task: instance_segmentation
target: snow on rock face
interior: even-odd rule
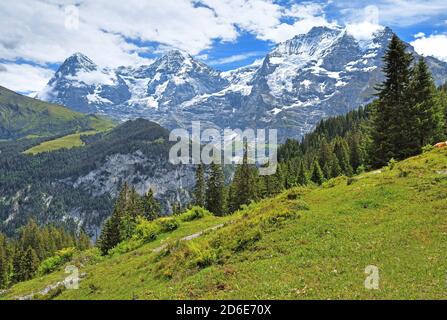
[[[101,70],[88,58],[80,54],[70,57],[61,67],[40,95],[42,99],[63,104],[76,110],[86,112],[101,112],[120,120],[142,117],[152,120],[169,129],[177,127],[189,127],[192,121],[199,121],[212,127],[249,128],[277,128],[281,139],[298,138],[312,129],[323,118],[345,113],[371,101],[375,85],[383,79],[382,69],[383,63],[382,58],[393,34],[392,29],[384,28],[375,33],[371,40],[356,40],[347,30],[340,27],[315,27],[306,34],[299,35],[278,45],[263,60],[252,65],[235,70],[220,73],[182,51],[174,50],[156,60],[150,65],[135,67],[122,67],[115,70]],[[447,64],[428,56],[427,60],[436,81],[440,83],[447,79]],[[414,53],[414,49],[409,45],[408,50]]]
[[[126,84],[122,78],[113,70],[107,69],[102,69],[91,61],[88,57],[80,53],[76,53],[70,57],[60,66],[55,75],[49,82],[45,88],[36,96],[40,99],[68,106],[77,111],[88,113],[93,113],[100,112],[108,106],[120,104],[126,101],[130,98],[130,93]]]

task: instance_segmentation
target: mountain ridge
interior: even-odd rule
[[[342,27],[314,27],[306,34],[302,34],[277,45],[264,59],[262,64],[225,72],[219,72],[179,50],[173,50],[157,59],[150,65],[133,68],[121,67],[115,70],[93,68],[91,77],[63,75],[64,64],[75,61],[68,58],[39,96],[43,99],[64,104],[78,111],[103,113],[120,120],[142,117],[152,120],[169,129],[180,127],[189,127],[192,121],[200,121],[206,126],[222,128],[275,128],[279,130],[280,139],[301,137],[310,131],[321,119],[345,113],[371,101],[375,85],[383,79],[382,69],[383,63],[382,58],[394,31],[387,27],[379,31],[368,41],[358,41]],[[427,60],[437,84],[442,84],[447,78],[447,63],[428,56]],[[409,51],[419,58],[412,47],[407,43]],[[84,64],[91,61],[86,57]]]

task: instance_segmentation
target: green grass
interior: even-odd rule
[[[385,168],[378,172],[362,174],[349,182],[347,178],[341,177],[327,183],[322,187],[299,188],[287,191],[277,197],[254,204],[232,216],[223,218],[209,217],[181,224],[180,228],[135,251],[85,266],[80,271],[86,273],[86,279],[81,282],[79,290],[63,290],[55,299],[316,299],[445,299],[447,295],[447,150],[436,150],[397,164],[393,170]],[[57,273],[14,286],[4,298],[10,298],[37,290],[64,276]],[[371,265],[377,266],[380,271],[379,290],[366,290],[364,284],[366,277],[365,268]],[[224,227],[187,242],[175,242],[179,238],[222,222],[229,222]],[[152,252],[161,242],[170,244],[161,253]]]
[[[15,139],[27,137],[49,137],[61,134],[67,134],[77,132],[95,130],[102,131],[113,127],[113,123],[109,120],[92,115],[86,115],[78,113],[59,105],[49,103],[21,95],[0,86],[0,138],[5,139]]]
[[[99,133],[96,131],[88,131],[86,132],[72,134],[56,139],[44,142],[25,151],[24,153],[34,155],[45,152],[49,152],[65,148],[66,149],[71,149],[71,148],[84,146],[86,144],[81,140],[81,136],[87,135],[93,135]]]

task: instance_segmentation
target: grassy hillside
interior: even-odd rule
[[[76,147],[80,147],[85,145],[80,136],[85,136],[97,134],[99,131],[86,131],[88,132],[77,133],[68,135],[63,137],[48,141],[46,141],[25,151],[24,153],[34,155],[45,152],[49,152],[54,151],[65,148],[66,149],[70,149]]]
[[[11,139],[27,137],[34,137],[51,136],[79,132],[94,130],[103,130],[111,127],[112,123],[107,120],[102,119],[95,116],[89,116],[78,113],[58,105],[52,104],[23,96],[0,86],[0,139]]]
[[[225,218],[212,217],[181,224],[180,228],[172,233],[163,235],[154,242],[128,253],[110,257],[93,259],[85,253],[82,267],[77,259],[83,279],[78,290],[51,291],[50,296],[56,299],[170,299],[178,298],[193,299],[445,299],[447,295],[446,281],[447,267],[447,150],[436,150],[383,169],[351,178],[338,178],[330,181],[320,188],[299,188],[287,191],[276,198],[263,201]],[[65,277],[63,270],[54,274],[14,286],[9,292],[3,294],[2,298],[9,299],[39,291]],[[366,277],[365,268],[372,264],[380,269],[380,290],[365,290],[364,283]],[[185,236],[225,222],[222,228],[210,231],[190,241],[175,241]],[[162,242],[167,246],[160,248]]]

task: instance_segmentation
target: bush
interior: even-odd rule
[[[243,251],[257,242],[262,239],[262,233],[260,229],[256,227],[255,227],[243,233],[240,233],[233,241],[232,248],[231,248],[234,252],[238,252]]]
[[[109,251],[108,255],[111,256],[124,254],[135,250],[141,247],[144,243],[145,242],[141,239],[136,239],[132,238],[132,239],[119,243],[118,245]]]
[[[55,271],[57,269],[64,264],[71,260],[77,249],[73,248],[66,248],[61,250],[57,251],[55,255],[44,260],[40,265],[38,269],[38,274],[41,275],[45,275]]]
[[[430,145],[427,145],[422,148],[422,152],[425,153],[431,152],[431,151],[435,150],[435,147],[429,144]]]
[[[190,221],[196,220],[212,215],[209,211],[201,207],[195,206],[186,212],[181,215],[180,216],[181,221],[187,222]]]
[[[394,169],[396,166],[398,162],[393,158],[388,162],[388,166],[389,170],[392,170],[390,171],[394,170]]]
[[[40,265],[38,269],[38,273],[40,276],[45,275],[51,273],[61,266],[63,262],[62,258],[58,256],[52,256],[52,257],[45,259]]]
[[[165,233],[174,231],[174,230],[178,229],[179,225],[180,225],[176,218],[170,217],[166,218],[161,218],[155,221],[159,228],[161,233]]]
[[[154,241],[159,233],[160,233],[160,228],[155,222],[151,222],[143,218],[139,218],[136,226],[134,236],[133,234],[132,240],[136,240],[136,241],[140,240],[144,243],[146,243]]]

